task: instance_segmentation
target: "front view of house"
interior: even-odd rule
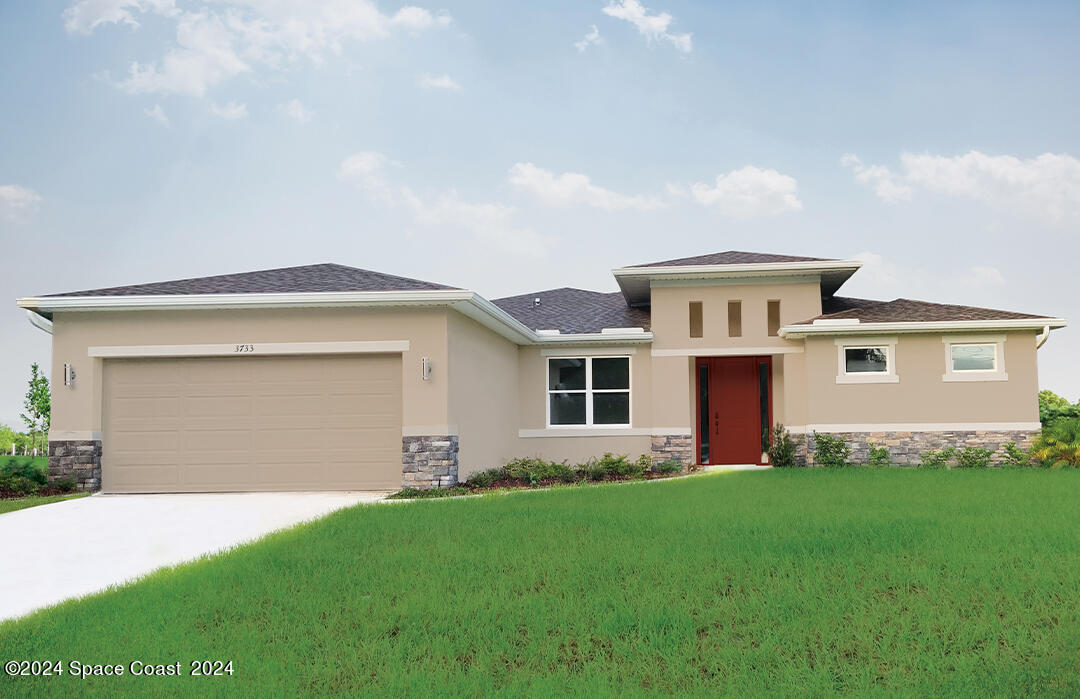
[[[1007,440],[1025,444],[1038,429],[1037,351],[1062,318],[907,300],[873,301],[836,295],[860,262],[733,251],[614,269],[620,292],[606,293],[562,288],[489,301],[470,291],[331,263],[19,299],[34,324],[53,335],[53,400],[48,464],[53,478],[74,477],[82,490],[157,492],[367,490],[446,486],[519,455],[578,461],[608,452],[698,464],[766,464],[769,426],[782,423],[794,434],[833,433],[846,439],[858,457],[872,444],[887,446],[895,463],[915,463],[924,449],[976,443],[996,451]]]

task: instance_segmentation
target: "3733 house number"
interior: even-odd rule
[[[253,353],[255,350],[254,345],[250,344],[236,344],[234,352],[237,353]]]

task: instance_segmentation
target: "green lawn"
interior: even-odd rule
[[[84,497],[87,494],[69,494],[65,495],[43,496],[31,496],[14,499],[0,499],[0,514],[11,512],[36,506],[48,504],[72,498]]]
[[[353,508],[214,559],[167,571],[133,585],[0,626],[2,658],[110,663],[233,660],[234,676],[215,678],[0,678],[0,695],[143,689],[180,693],[369,694],[739,694],[1080,695],[1080,471],[797,470],[703,475],[674,481],[602,486]]]

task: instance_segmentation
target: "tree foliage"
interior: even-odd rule
[[[1064,398],[1049,390],[1043,390],[1038,393],[1040,420],[1044,428],[1059,418],[1080,418],[1080,403],[1074,405]]]
[[[25,412],[19,415],[26,425],[32,439],[35,448],[44,449],[45,443],[51,422],[51,396],[49,380],[40,370],[39,366],[36,362],[31,365],[31,376],[28,383],[28,390],[24,400],[23,408]]]
[[[1050,467],[1059,468],[1067,466],[1080,467],[1080,418],[1066,418],[1055,420],[1043,429],[1042,433],[1033,445],[1032,456]]]

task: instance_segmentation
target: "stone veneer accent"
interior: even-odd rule
[[[691,435],[652,435],[651,440],[651,447],[653,463],[657,464],[670,460],[678,461],[685,468],[694,463],[693,454],[693,439]]]
[[[459,438],[455,435],[426,435],[422,436],[403,436],[402,441],[402,487],[421,489],[444,488],[458,484],[458,468]]]
[[[48,474],[50,483],[69,478],[75,481],[77,490],[83,492],[93,492],[101,489],[101,468],[102,442],[98,440],[60,440],[48,442]]]
[[[961,449],[968,446],[989,449],[993,454],[991,458],[992,463],[1001,463],[1004,453],[1003,445],[1007,442],[1015,442],[1021,449],[1028,449],[1040,431],[1017,430],[1007,431],[958,430],[954,431],[918,431],[902,432],[898,431],[827,433],[833,436],[842,438],[851,449],[851,459],[853,463],[864,464],[868,462],[870,445],[888,448],[891,462],[895,465],[916,466],[921,465],[921,453],[930,450],[939,450],[951,447]],[[813,465],[813,434],[807,434],[800,442],[797,448],[798,463]]]

